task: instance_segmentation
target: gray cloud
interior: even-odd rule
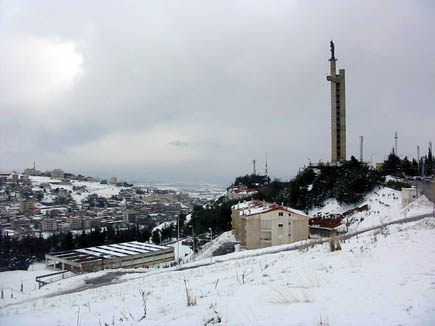
[[[435,30],[434,5],[428,1],[333,1],[313,3],[302,1],[214,1],[158,2],[80,1],[69,3],[47,0],[36,3],[29,1],[3,1],[0,5],[0,35],[4,36],[0,48],[0,94],[1,126],[0,134],[1,170],[23,169],[35,161],[44,169],[59,167],[83,173],[113,173],[141,178],[165,176],[176,179],[212,179],[229,183],[234,176],[251,172],[251,159],[256,159],[263,166],[266,151],[272,176],[288,178],[296,173],[299,167],[311,161],[328,161],[330,156],[329,84],[325,79],[329,69],[329,40],[334,38],[339,68],[345,68],[347,81],[348,154],[358,156],[360,134],[364,135],[366,159],[382,160],[391,148],[395,131],[399,132],[399,152],[415,155],[416,145],[425,146],[433,138],[435,69],[432,62],[435,52],[431,33]],[[68,48],[70,44],[82,61],[73,79]]]
[[[178,140],[173,140],[175,141],[170,141],[169,144],[173,146],[180,147],[185,147],[189,146],[189,143]]]

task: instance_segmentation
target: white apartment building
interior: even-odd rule
[[[253,249],[285,244],[302,240],[308,239],[309,233],[309,217],[301,211],[275,204],[268,203],[256,200],[240,203],[232,206],[232,225],[233,233],[238,241],[240,241],[241,246],[247,249]]]
[[[56,231],[57,229],[57,224],[55,219],[49,218],[45,218],[41,220],[41,231]]]
[[[64,171],[61,169],[54,169],[50,174],[52,178],[58,178],[63,179],[64,177]]]

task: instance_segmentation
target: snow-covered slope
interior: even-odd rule
[[[342,243],[343,250],[331,253],[326,244],[300,251],[285,252],[222,262],[183,271],[156,269],[120,276],[108,285],[74,292],[74,288],[85,285],[84,280],[111,273],[107,271],[80,276],[45,286],[39,290],[25,287],[24,293],[18,295],[20,282],[26,272],[15,272],[14,276],[0,277],[0,282],[6,297],[1,301],[0,325],[204,325],[219,321],[224,325],[433,325],[435,320],[435,250],[435,222],[432,217],[420,221],[401,225],[392,225],[380,231],[369,232]],[[144,315],[144,305],[139,289],[149,293],[146,306],[148,314],[144,320],[138,321]],[[186,287],[196,301],[196,305],[188,307],[186,303]],[[16,288],[14,299],[10,298],[10,287]],[[73,291],[68,294],[59,294],[68,289]]]
[[[315,208],[310,211],[308,215],[313,216],[319,214],[323,216],[338,214],[342,214],[356,207],[368,206],[368,210],[353,213],[345,218],[345,223],[349,223],[348,232],[352,232],[357,231],[377,225],[400,219],[401,218],[408,217],[430,211],[433,205],[425,196],[420,197],[417,204],[412,204],[405,208],[402,207],[402,196],[401,192],[387,187],[380,187],[375,191],[367,195],[363,201],[357,205],[339,205],[335,199],[330,199],[326,201],[324,206],[320,208]],[[342,231],[347,231],[346,227],[343,223],[338,229]]]
[[[78,276],[50,284],[38,289],[34,280],[35,276],[47,273],[43,265],[34,266],[27,272],[17,271],[0,273],[0,286],[3,290],[4,298],[0,300],[0,325],[209,325],[213,324],[232,325],[435,325],[435,217],[429,217],[419,221],[392,225],[361,234],[342,243],[342,251],[330,252],[328,243],[293,251],[270,252],[290,248],[296,244],[234,253],[210,259],[210,248],[206,248],[193,262],[169,269],[154,268],[125,271],[105,271]],[[402,210],[400,193],[385,187],[367,196],[365,203],[371,208],[349,216],[351,232],[407,217],[433,212],[433,205],[423,196]],[[342,213],[353,207],[342,207],[330,200],[325,207],[317,210],[325,214]],[[214,240],[214,247],[232,235],[228,233]],[[146,317],[140,321],[144,314],[144,303],[140,290],[146,295]],[[187,292],[196,303],[187,307]],[[106,281],[101,281],[100,276],[106,276]],[[21,282],[25,291],[20,291]]]
[[[98,182],[71,180],[69,184],[61,183],[61,180],[48,177],[30,176],[30,179],[35,190],[40,185],[45,183],[49,183],[53,189],[57,187],[62,188],[68,191],[71,191],[71,195],[74,200],[79,204],[81,203],[81,200],[87,198],[91,194],[96,194],[102,197],[109,198],[113,195],[117,195],[124,188],[108,184],[102,184]],[[78,187],[83,187],[87,190],[83,191],[81,190],[73,191],[73,186]]]

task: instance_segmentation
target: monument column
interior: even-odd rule
[[[345,90],[345,70],[340,68],[338,76],[336,73],[336,68],[335,47],[333,41],[330,42],[331,52],[331,58],[329,59],[330,65],[330,74],[326,79],[331,82],[331,163],[336,164],[346,160],[346,125]]]

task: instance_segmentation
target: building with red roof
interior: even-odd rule
[[[308,239],[309,233],[309,217],[301,211],[284,206],[256,200],[246,202],[242,202],[232,206],[232,227],[233,233],[238,241],[240,241],[241,246],[247,249],[253,249],[285,244],[302,240]]]

